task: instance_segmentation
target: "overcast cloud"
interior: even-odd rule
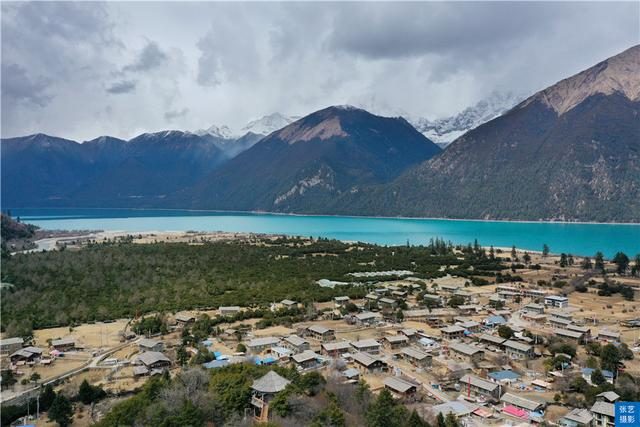
[[[331,104],[355,104],[386,115],[402,113],[431,118],[451,115],[497,91],[530,94],[640,42],[640,2],[574,3],[477,3],[182,3],[154,2],[72,3],[2,3],[2,137],[42,132],[82,141],[106,134],[128,139],[142,132],[169,129],[194,130],[216,124],[239,128],[250,120],[275,111],[300,116]]]

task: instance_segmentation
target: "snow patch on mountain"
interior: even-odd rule
[[[488,98],[480,101],[474,105],[465,109],[459,113],[450,117],[443,118],[432,120],[425,118],[416,118],[408,117],[407,119],[414,127],[428,138],[439,145],[445,145],[453,141],[467,132],[503,114],[508,111],[524,99],[524,96],[509,92],[505,93],[497,92],[493,92]]]

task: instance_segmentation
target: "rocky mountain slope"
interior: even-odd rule
[[[322,210],[335,198],[345,193],[358,191],[360,186],[391,181],[412,166],[439,153],[439,148],[417,131],[404,119],[379,117],[354,107],[330,107],[311,114],[271,134],[249,149],[236,157],[205,179],[192,191],[186,191],[175,200],[178,206],[190,203],[190,207],[245,210],[261,210],[287,212],[309,212]]]
[[[584,71],[535,94],[505,114],[465,134],[449,146],[443,153],[408,172],[389,185],[361,192],[348,200],[340,200],[334,208],[346,213],[449,217],[459,218],[540,219],[600,221],[640,221],[640,46],[635,46]]]

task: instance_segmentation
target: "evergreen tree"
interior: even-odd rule
[[[404,426],[405,427],[430,427],[429,423],[419,416],[416,410],[413,410]]]
[[[525,252],[523,256],[523,261],[527,264],[529,264],[531,261],[531,257],[528,252]]]
[[[437,427],[446,427],[446,424],[445,419],[441,411],[440,414],[439,412],[436,419],[437,421]]]
[[[445,426],[448,427],[459,427],[459,424],[457,419],[455,415],[451,412],[449,412],[446,417],[445,420]]]
[[[600,353],[601,365],[602,369],[608,370],[614,373],[616,373],[622,358],[618,349],[615,345],[611,344],[607,344],[601,348]]]
[[[620,274],[625,274],[629,266],[630,261],[627,255],[622,252],[619,252],[614,256],[613,261],[617,266],[617,273]]]
[[[518,261],[517,253],[515,245],[513,245],[511,251],[511,260],[514,261]]]
[[[601,370],[597,369],[595,369],[592,373],[590,378],[593,385],[599,386],[602,385],[606,383],[606,380]]]
[[[603,252],[597,252],[594,257],[595,267],[595,269],[599,271],[603,274],[605,273],[604,257],[602,253]]]
[[[388,389],[383,389],[378,396],[378,398],[369,407],[366,415],[367,427],[392,427],[401,426],[403,421],[403,417],[399,416],[404,407],[397,405]]]
[[[564,268],[565,267],[568,265],[567,259],[567,255],[565,253],[561,253],[560,261],[559,263],[560,267]]]
[[[56,396],[56,394],[51,384],[47,384],[44,388],[40,395],[40,405],[42,410],[46,410],[50,407],[54,400]]]
[[[593,268],[593,265],[590,258],[589,257],[585,257],[581,265],[582,269],[587,270],[589,270]]]
[[[65,427],[70,425],[73,414],[73,409],[70,401],[65,396],[61,394],[57,394],[48,412],[48,416],[50,420],[55,421],[61,427]]]
[[[542,256],[546,258],[549,254],[550,250],[549,246],[545,243],[546,244],[543,244]]]

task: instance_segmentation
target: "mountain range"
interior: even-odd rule
[[[194,132],[168,131],[141,135],[128,141],[105,137],[81,143],[40,134],[2,140],[2,193],[4,206],[21,207],[75,206],[196,208],[333,214],[421,216],[455,218],[542,220],[640,221],[640,46],[636,46],[518,102],[518,95],[500,95],[469,108],[453,118],[434,121],[377,116],[357,107],[333,106],[296,119],[276,113],[251,122],[237,131],[221,125]],[[434,144],[459,134],[443,152]]]

